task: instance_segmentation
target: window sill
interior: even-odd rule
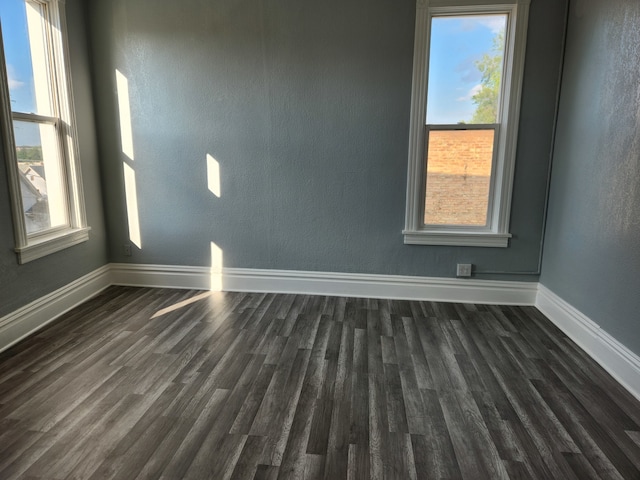
[[[49,235],[44,235],[35,239],[30,240],[30,244],[23,247],[17,247],[15,250],[18,256],[18,261],[20,265],[70,247],[88,240],[90,227],[85,227],[80,229],[66,230]]]
[[[423,245],[465,246],[480,247],[484,247],[507,248],[512,235],[507,233],[503,234],[493,233],[459,232],[454,232],[414,231],[404,230],[404,244]]]

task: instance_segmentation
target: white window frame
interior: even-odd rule
[[[27,0],[42,5],[46,8],[48,18],[45,18],[48,52],[52,75],[50,80],[54,105],[54,116],[48,117],[32,114],[12,112],[4,49],[0,29],[0,126],[3,139],[14,227],[15,247],[19,263],[23,264],[88,240],[90,229],[87,225],[77,140],[76,122],[74,113],[65,18],[64,0]],[[66,193],[68,223],[63,226],[31,234],[27,233],[22,201],[22,196],[13,126],[13,120],[18,120],[53,124],[56,128]]]
[[[529,6],[530,0],[417,0],[414,51],[407,185],[407,202],[404,235],[404,244],[492,247],[507,247],[510,240],[509,223],[520,109]],[[436,16],[487,14],[506,13],[509,17],[505,38],[505,46],[502,89],[497,124],[485,125],[448,125],[440,127],[446,129],[495,128],[496,134],[492,176],[490,182],[489,206],[487,225],[483,227],[438,225],[428,225],[424,223],[426,188],[426,144],[428,128],[436,129],[441,126],[426,125],[427,94],[428,86],[431,19]]]

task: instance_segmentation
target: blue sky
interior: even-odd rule
[[[471,98],[480,86],[481,75],[474,63],[486,53],[491,53],[494,36],[505,27],[506,15],[488,15],[480,16],[434,17],[432,22],[429,70],[429,86],[427,104],[427,124],[455,124],[461,121],[469,121],[475,109]]]
[[[30,113],[35,111],[35,100],[30,52],[27,38],[25,5],[24,0],[0,0],[0,20],[2,24],[3,41],[7,66],[12,110]],[[23,124],[15,129],[16,145],[33,145],[38,142],[37,128]]]

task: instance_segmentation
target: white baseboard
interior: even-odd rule
[[[558,327],[633,395],[640,401],[640,358],[606,332],[596,323],[543,285],[539,284],[535,306],[551,320]]]
[[[55,320],[62,315],[111,285],[110,272],[110,267],[107,265],[96,270],[49,294],[44,296],[5,316],[0,319],[0,353]]]
[[[537,283],[514,282],[428,277],[312,272],[246,269],[223,269],[222,284],[224,290],[262,292],[316,294],[320,295],[436,301],[467,303],[496,304],[534,305]]]
[[[216,274],[206,267],[187,267],[150,265],[112,264],[112,280],[114,284],[122,285],[232,291],[307,294],[319,295],[440,301],[466,303],[532,305],[536,302],[537,283],[515,282],[447,278],[316,272],[227,268]]]
[[[211,290],[212,278],[211,269],[206,267],[159,265],[127,264],[115,263],[109,265],[111,272],[111,280],[113,285],[162,288],[192,289],[197,290]]]

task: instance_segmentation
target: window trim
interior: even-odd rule
[[[35,0],[46,6],[50,24],[55,27],[49,29],[50,57],[56,117],[50,117],[12,112],[1,25],[0,30],[0,133],[3,137],[4,151],[8,180],[14,231],[15,250],[19,263],[23,264],[88,240],[90,228],[87,224],[77,138],[75,111],[72,92],[71,75],[64,0]],[[48,123],[53,120],[56,125],[59,137],[68,208],[68,225],[49,229],[43,232],[27,233],[23,209],[14,132],[13,121],[16,117],[21,118],[26,116],[27,121],[42,121]],[[59,36],[52,33],[53,29],[59,31]]]
[[[529,7],[530,0],[417,0],[414,49],[407,184],[407,194],[404,236],[404,244],[473,246],[482,247],[508,247],[510,237],[509,224],[521,101]],[[503,105],[496,131],[500,137],[495,140],[499,149],[495,156],[495,170],[492,174],[489,203],[491,224],[484,228],[480,227],[424,225],[424,208],[426,188],[426,118],[431,18],[437,15],[473,14],[507,12],[510,16],[505,45],[504,78],[509,80],[503,84]]]

